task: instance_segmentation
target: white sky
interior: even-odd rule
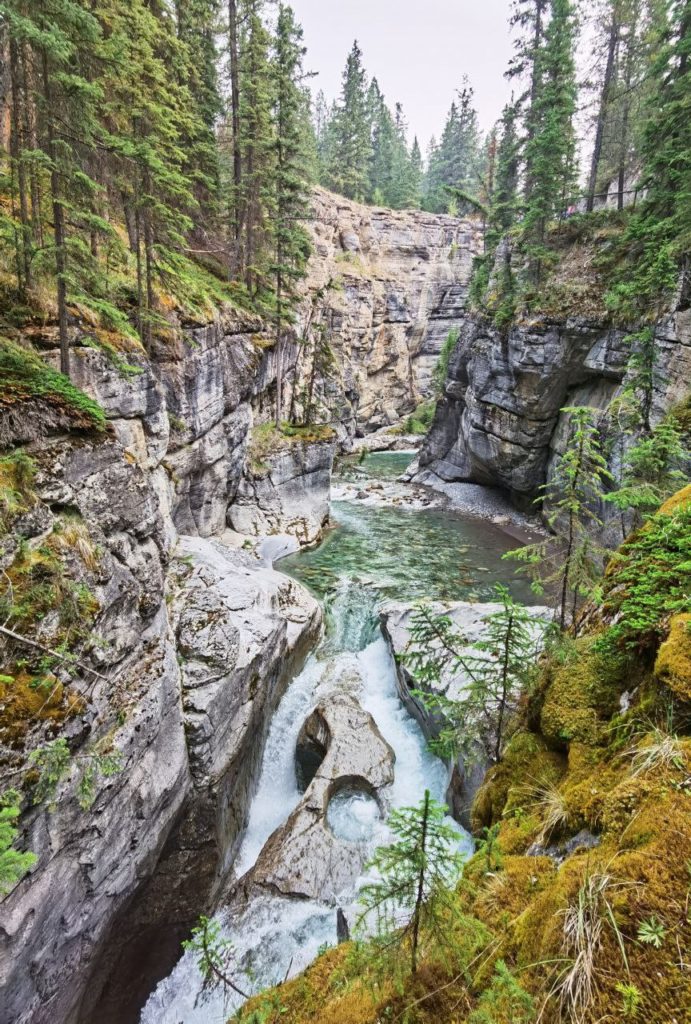
[[[370,77],[376,76],[390,106],[401,101],[410,127],[410,140],[417,133],[424,153],[431,135],[440,136],[445,116],[465,73],[475,89],[475,100],[482,128],[487,131],[498,117],[511,92],[511,85],[503,78],[512,50],[508,21],[511,0],[289,0],[304,30],[307,49],[306,69],[319,74],[311,83],[315,94],[321,87],[329,100],[336,98],[340,90],[342,72],[353,40],[357,38],[363,53],[364,65]]]

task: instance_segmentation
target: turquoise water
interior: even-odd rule
[[[363,479],[396,480],[405,471],[414,459],[416,452],[397,452],[368,453],[363,459],[357,455],[350,455],[338,460],[335,471],[335,477],[348,481]]]
[[[504,553],[518,546],[517,542],[493,524],[447,510],[368,506],[356,501],[335,501],[332,507],[332,517],[336,524],[317,548],[290,555],[279,562],[277,568],[302,582],[327,605],[346,583],[355,585],[361,592],[351,600],[375,604],[383,600],[492,600],[494,584],[502,583],[508,586],[515,598],[527,604],[537,603],[526,580],[516,576],[514,563],[501,560]]]

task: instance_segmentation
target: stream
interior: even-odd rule
[[[334,693],[350,692],[372,716],[396,755],[396,771],[390,795],[391,807],[418,805],[427,788],[436,800],[443,802],[448,783],[448,768],[430,753],[418,724],[408,715],[397,694],[395,665],[379,629],[378,611],[384,601],[428,599],[490,601],[494,584],[504,582],[521,601],[535,603],[528,585],[514,576],[513,568],[501,556],[518,542],[492,524],[442,508],[373,507],[362,502],[338,500],[332,503],[333,527],[318,547],[283,558],[275,567],[307,586],[324,605],[326,627],[322,639],[285,693],[271,723],[246,833],[233,869],[237,880],[254,865],[269,836],[286,820],[301,798],[295,767],[295,749],[299,731],[315,705]],[[301,971],[325,945],[336,944],[336,905],[344,909],[351,924],[357,917],[357,897],[362,878],[334,904],[270,895],[253,896],[241,910],[216,914],[224,935],[234,946],[232,976],[244,990],[258,991]],[[219,989],[203,992],[195,955],[186,951],[170,975],[159,984],[142,1011],[141,1024],[223,1024],[243,1000]],[[372,802],[359,794],[332,800],[327,819],[332,832],[348,841],[362,844],[368,853],[390,837]],[[341,469],[342,479],[360,478],[386,483],[401,474],[413,455],[402,453],[372,453],[360,464],[346,462]],[[458,825],[458,849],[469,852],[473,841]]]

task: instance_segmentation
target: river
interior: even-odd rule
[[[378,610],[385,600],[491,600],[494,583],[505,582],[519,599],[534,603],[526,583],[515,578],[511,565],[501,559],[517,542],[494,525],[444,509],[373,506],[357,500],[334,501],[331,514],[336,525],[318,547],[283,558],[276,567],[306,585],[324,603],[326,627],[323,638],[283,697],[270,726],[257,789],[250,810],[248,826],[233,870],[238,879],[253,866],[270,834],[284,822],[301,798],[295,767],[295,744],[302,724],[318,702],[337,692],[349,691],[372,716],[396,755],[396,770],[390,798],[392,808],[417,805],[428,788],[435,800],[443,801],[448,783],[448,768],[430,753],[418,724],[406,713],[397,693],[395,667],[379,628]],[[252,898],[243,911],[218,913],[224,935],[234,946],[233,976],[243,988],[257,991],[303,969],[326,944],[336,943],[336,905],[264,895]],[[221,991],[201,992],[202,980],[192,954],[187,952],[151,995],[142,1013],[141,1024],[224,1024],[241,999]],[[339,835],[372,849],[389,838],[370,802],[355,795],[329,807],[329,825]],[[387,481],[401,473],[412,456],[398,453],[368,455],[362,464],[344,463],[343,477]],[[337,900],[352,921],[357,914],[357,891],[362,879]],[[471,838],[457,825],[459,849],[470,850]]]

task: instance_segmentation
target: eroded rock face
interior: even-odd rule
[[[29,542],[46,536],[64,513],[84,524],[97,559],[94,570],[81,569],[75,579],[88,586],[99,608],[92,630],[98,641],[81,656],[99,675],[67,665],[59,676],[86,694],[84,710],[68,722],[64,732],[77,758],[105,734],[122,756],[122,771],[97,781],[94,808],[85,812],[78,807],[73,770],[61,789],[56,808],[29,808],[23,820],[27,846],[39,856],[35,868],[4,900],[0,914],[0,982],[3,992],[3,1018],[21,1024],[68,1022],[115,1024],[134,1017],[155,978],[173,965],[185,932],[211,899],[233,857],[252,794],[252,785],[271,715],[291,675],[319,635],[321,616],[317,603],[299,586],[249,555],[201,538],[183,538],[170,566],[175,531],[154,479],[116,440],[63,439],[44,441],[36,452],[40,467],[35,485],[41,502],[17,528]]]
[[[338,381],[321,389],[322,396],[352,430],[365,433],[397,421],[403,413],[411,411],[430,390],[431,377],[444,341],[464,311],[474,258],[481,250],[481,230],[479,222],[417,211],[393,211],[363,206],[318,188],[314,194],[313,257],[310,264],[302,322],[323,325],[335,353],[338,366]]]
[[[44,516],[36,527],[44,536],[57,524],[63,508],[86,524],[98,558],[93,570],[79,569],[77,579],[92,590],[100,609],[93,627],[99,643],[81,657],[100,674],[89,673],[67,663],[58,670],[64,681],[87,695],[83,713],[67,721],[65,732],[73,748],[81,752],[109,732],[122,758],[122,771],[97,783],[96,799],[90,811],[81,811],[76,798],[74,770],[60,792],[57,809],[29,808],[24,819],[27,846],[39,856],[35,867],[4,900],[0,911],[0,986],[2,990],[2,1019],[23,1024],[75,1020],[90,968],[99,956],[110,925],[154,867],[192,789],[184,734],[177,660],[164,603],[164,566],[167,558],[166,533],[153,491],[143,470],[126,459],[117,442],[96,443],[64,439],[42,444],[35,454],[41,466],[36,483]],[[29,541],[37,535],[25,525],[23,534]]]
[[[338,838],[327,825],[326,816],[330,799],[346,787],[372,795],[379,801],[383,817],[387,804],[387,788],[393,783],[395,755],[379,731],[371,715],[362,708],[354,697],[341,692],[315,708],[302,731],[325,748],[325,756],[298,805],[283,826],[275,831],[265,845],[255,865],[241,883],[242,889],[259,888],[275,894],[331,901],[353,883],[360,873],[367,855],[366,846]]]
[[[258,467],[250,461],[246,466],[233,503],[228,510],[229,523],[236,531],[253,536],[263,536],[284,533],[292,534],[303,544],[313,543],[319,538],[329,516],[330,486],[336,443],[335,440],[308,443],[292,442],[279,453],[266,455]]]
[[[527,505],[550,475],[568,436],[568,415],[559,411],[570,406],[587,405],[604,411],[625,382],[631,350],[626,331],[608,328],[599,323],[577,318],[559,322],[527,324],[512,327],[506,336],[479,317],[464,316],[459,341],[450,360],[446,391],[420,455],[420,465],[446,481],[470,481],[504,487],[519,504]],[[687,309],[656,325],[657,352],[653,420],[657,423],[673,405],[684,398],[691,373],[691,317]]]

